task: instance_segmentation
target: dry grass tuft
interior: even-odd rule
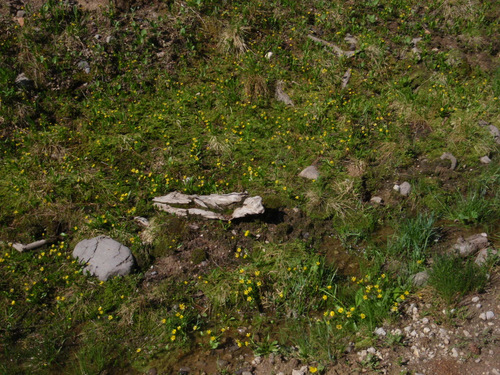
[[[248,49],[247,45],[244,38],[245,34],[251,29],[246,26],[227,26],[222,32],[218,45],[221,50],[225,53],[230,53],[238,55],[245,53]]]

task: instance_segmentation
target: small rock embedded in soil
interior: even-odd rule
[[[386,336],[387,332],[381,327],[377,328],[376,328],[374,332],[377,336]]]
[[[34,83],[33,80],[29,79],[23,72],[16,77],[15,82],[16,86],[23,89],[30,90],[34,87]]]
[[[307,167],[299,173],[299,176],[304,178],[309,179],[315,180],[319,178],[320,175],[318,169],[313,165]]]
[[[480,158],[480,162],[484,164],[489,164],[491,163],[491,159],[487,156],[484,156]]]
[[[419,287],[426,285],[429,279],[429,275],[427,271],[424,271],[420,272],[411,276],[410,279],[414,286]]]
[[[375,196],[370,199],[370,202],[377,204],[381,204],[383,203],[383,199],[382,198],[378,196]]]
[[[406,182],[403,182],[399,187],[399,193],[404,196],[409,196],[411,192],[412,189],[410,183]]]

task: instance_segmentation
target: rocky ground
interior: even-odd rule
[[[352,374],[419,374],[452,375],[468,374],[473,375],[500,375],[500,327],[498,319],[500,315],[500,275],[496,272],[491,278],[491,282],[484,293],[468,296],[450,311],[429,303],[432,291],[425,288],[406,304],[404,318],[396,324],[379,327],[375,333],[378,337],[374,345],[363,349],[347,348],[343,356],[337,362],[326,367],[322,372],[329,375]],[[317,363],[302,362],[295,358],[274,354],[264,357],[255,356],[244,348],[234,345],[204,353],[196,353],[179,359],[177,370],[180,374],[200,374],[233,373],[240,375],[290,375],[303,375],[313,373],[320,367]],[[152,375],[162,373],[153,368],[147,373]]]

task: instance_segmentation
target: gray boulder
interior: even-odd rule
[[[130,274],[135,265],[135,260],[129,248],[114,240],[109,237],[103,236],[99,236],[94,238],[81,241],[75,247],[72,256],[80,261],[78,262],[87,264],[84,270],[97,277],[101,280],[105,281],[114,276],[124,276]]]

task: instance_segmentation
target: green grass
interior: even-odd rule
[[[463,296],[472,292],[479,292],[483,290],[487,282],[487,271],[486,267],[481,267],[476,265],[473,260],[464,260],[458,257],[448,255],[444,255],[436,258],[430,273],[429,283],[436,291],[448,306],[457,304]]]
[[[370,340],[374,326],[395,318],[405,301],[408,276],[421,270],[435,252],[440,228],[447,225],[495,234],[498,228],[499,198],[498,145],[478,120],[498,124],[499,69],[495,45],[499,23],[493,2],[426,2],[418,7],[406,0],[349,4],[318,1],[231,1],[176,1],[162,3],[152,16],[147,5],[123,12],[108,6],[94,12],[48,0],[41,8],[27,7],[24,27],[0,12],[0,242],[0,373],[96,373],[119,366],[142,370],[157,362],[169,373],[168,360],[178,353],[218,347],[226,340],[236,340],[258,353],[287,352],[295,345],[302,357],[327,363],[341,355],[343,345],[351,339]],[[146,286],[144,274],[154,262],[166,256],[182,257],[194,235],[187,222],[154,211],[151,198],[174,191],[203,194],[243,191],[263,196],[269,216],[233,223],[195,222],[202,229],[218,235],[223,256],[216,258],[202,246],[191,254],[193,269],[206,260],[208,268]],[[139,266],[136,274],[102,284],[84,274],[70,255],[78,240],[105,234],[131,247]],[[347,34],[358,39],[357,52],[352,58],[334,56],[328,48],[307,38],[311,34],[348,50]],[[12,242],[28,243],[43,238],[53,239],[55,243],[34,252],[19,254],[8,245]],[[146,244],[132,217],[139,215],[153,220],[152,239]],[[446,150],[459,159],[456,172],[442,172],[439,156]],[[393,183],[410,180],[415,189],[407,199],[392,191]],[[300,171],[313,163],[322,175],[316,182],[296,177]],[[274,91],[280,80],[294,107],[276,101]],[[14,81],[21,72],[34,81],[31,90],[17,87]],[[236,335],[237,326],[254,326],[247,339]],[[341,90],[341,79],[348,68],[353,73],[347,87]],[[421,37],[419,57],[411,51],[414,37]],[[370,205],[369,198],[378,195],[384,197],[384,206]],[[89,75],[77,66],[81,60],[90,63]],[[494,162],[485,167],[478,160],[488,154]],[[342,258],[355,263],[352,268],[340,263]]]

